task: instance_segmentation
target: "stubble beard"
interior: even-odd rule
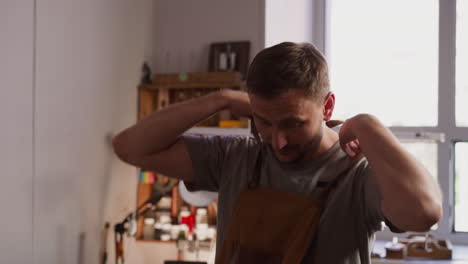
[[[321,129],[320,132],[315,136],[308,142],[300,146],[300,148],[296,157],[292,160],[285,162],[280,160],[275,156],[276,159],[281,162],[290,164],[301,163],[305,161],[312,160],[320,146],[323,136],[323,132]],[[275,152],[272,146],[270,145],[268,146]]]

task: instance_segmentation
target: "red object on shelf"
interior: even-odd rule
[[[193,228],[195,223],[195,219],[194,215],[188,215],[190,216],[182,217],[181,218],[181,224],[186,224],[189,228],[189,233],[192,234],[193,234]]]

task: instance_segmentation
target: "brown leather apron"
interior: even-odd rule
[[[268,186],[259,186],[261,158],[258,158],[254,175],[248,185],[240,194],[231,214],[220,251],[216,258],[216,264],[234,264],[267,263],[296,264],[301,263],[315,237],[323,208],[329,195],[337,184],[347,173],[349,169],[361,159],[362,155],[352,159],[348,157],[348,164],[343,171],[338,173],[335,179],[326,186],[320,194],[309,197],[303,195],[275,189]]]

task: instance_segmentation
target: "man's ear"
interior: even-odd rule
[[[335,96],[333,92],[327,92],[329,93],[325,96],[323,106],[323,117],[324,121],[326,121],[330,120],[333,113],[335,102]]]

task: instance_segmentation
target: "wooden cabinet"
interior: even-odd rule
[[[205,95],[209,93],[223,89],[245,90],[245,84],[241,79],[241,75],[236,72],[206,72],[202,73],[189,73],[167,74],[159,74],[152,77],[152,84],[141,85],[138,90],[138,119],[141,120],[158,110],[175,103]],[[191,132],[195,133],[212,134],[244,134],[248,133],[248,122],[232,115],[228,112],[221,112],[200,123],[197,128],[192,129]],[[152,194],[154,190],[155,184],[174,184],[166,176],[154,173],[151,180],[141,178],[138,188],[137,207],[143,204]],[[188,206],[193,214],[196,208],[185,203],[179,195],[176,182],[172,190],[165,194],[171,201],[171,207],[170,211],[173,222],[177,219],[181,206]],[[143,234],[144,216],[138,220],[137,239],[142,240]],[[215,224],[216,218],[215,209],[208,207],[208,217],[210,224]],[[227,124],[238,126],[238,128],[219,129],[219,125]],[[158,183],[150,183],[156,180],[159,180]]]

